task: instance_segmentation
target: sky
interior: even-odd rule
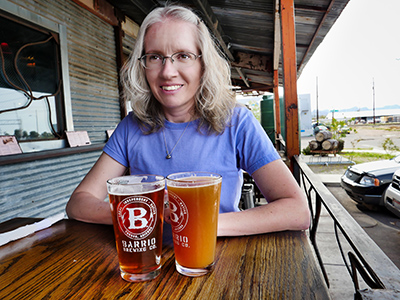
[[[376,109],[388,105],[400,104],[400,0],[350,0],[348,4],[309,61],[298,80],[298,94],[311,94],[311,109],[315,110],[317,106],[317,89],[318,91],[318,110],[326,109],[333,110],[347,109],[355,106],[373,108],[374,98]]]

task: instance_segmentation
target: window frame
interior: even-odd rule
[[[27,22],[58,34],[59,41],[60,63],[60,74],[62,82],[62,89],[63,123],[64,121],[66,131],[74,131],[71,96],[70,88],[68,54],[67,29],[65,25],[47,19],[41,15],[36,14],[12,3],[6,2],[0,2],[0,11],[5,14],[21,19]],[[39,148],[38,152],[54,149],[61,149],[67,147],[67,141],[65,136],[64,138],[57,140],[33,141],[25,143],[19,143],[22,149],[24,153],[33,153],[30,151],[24,151],[33,146],[37,146]],[[43,151],[39,149],[43,147]],[[24,155],[23,154],[16,154],[18,155]]]

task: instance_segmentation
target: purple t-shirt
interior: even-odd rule
[[[104,152],[123,165],[130,168],[131,174],[156,174],[164,176],[177,172],[192,171],[205,171],[217,173],[223,176],[220,207],[220,213],[238,211],[238,205],[241,195],[241,189],[243,182],[243,170],[251,174],[262,166],[280,158],[273,145],[260,124],[246,107],[236,107],[231,120],[222,135],[207,135],[197,131],[198,120],[187,123],[173,123],[165,120],[164,137],[163,130],[147,135],[143,134],[132,112],[121,121],[104,148]],[[170,159],[166,159],[166,154],[165,140],[169,153],[173,149]]]

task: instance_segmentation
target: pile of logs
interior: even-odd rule
[[[312,152],[316,153],[320,153],[324,151],[329,151],[333,153],[337,151],[339,144],[339,143],[336,139],[332,139],[332,132],[328,131],[321,131],[316,134],[315,139],[316,140],[311,140],[309,143],[309,147],[311,151]]]

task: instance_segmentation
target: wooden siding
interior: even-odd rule
[[[14,4],[49,20],[65,25],[67,29],[67,40],[72,110],[74,130],[86,130],[93,144],[106,142],[106,129],[114,129],[120,120],[120,110],[116,60],[116,53],[113,27],[91,13],[69,0],[12,0]],[[0,166],[0,180],[2,184],[0,190],[0,222],[16,217],[46,217],[65,210],[65,205],[72,192],[92,166],[102,151],[89,152],[21,163]]]

